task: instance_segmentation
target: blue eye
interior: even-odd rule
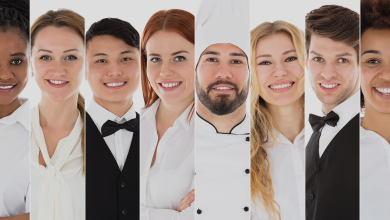
[[[268,61],[264,61],[258,64],[259,65],[269,65],[272,63]]]
[[[51,57],[46,55],[44,55],[39,58],[45,61],[51,60]]]
[[[174,58],[174,60],[180,62],[186,59],[184,56],[178,56]]]
[[[156,57],[152,58],[149,60],[154,63],[161,61],[161,59]]]
[[[374,59],[371,59],[367,61],[367,63],[372,64],[379,64],[380,62],[379,61]]]
[[[289,62],[293,61],[297,59],[296,57],[290,57],[285,60],[288,62]]]
[[[11,63],[13,65],[20,65],[22,62],[22,60],[12,60]]]
[[[312,60],[319,62],[323,62],[323,58],[319,57],[316,57]]]
[[[73,55],[70,55],[65,58],[67,60],[76,60],[77,58],[77,57]]]

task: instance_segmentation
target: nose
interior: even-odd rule
[[[287,71],[284,65],[282,64],[276,64],[275,67],[273,74],[274,77],[279,77],[279,78],[287,75]]]
[[[231,67],[229,65],[221,63],[221,64],[218,65],[218,68],[215,75],[216,78],[232,78]]]
[[[322,76],[327,80],[331,80],[332,78],[337,76],[338,75],[332,63],[328,63],[324,64],[324,67],[321,72],[321,76]]]
[[[378,75],[379,78],[384,80],[389,81],[390,79],[390,64],[387,65],[383,67]]]
[[[62,63],[61,60],[57,60],[59,61],[55,61],[53,67],[52,71],[55,75],[60,76],[65,75],[65,68],[64,68]]]
[[[123,75],[123,72],[118,63],[111,63],[111,64],[107,72],[107,76],[119,76]]]
[[[11,69],[9,65],[3,64],[5,65],[0,65],[0,80],[8,80],[14,77],[14,74],[13,74]]]
[[[174,72],[171,67],[169,63],[163,63],[161,69],[160,76],[161,76],[166,78],[171,76],[175,73]]]

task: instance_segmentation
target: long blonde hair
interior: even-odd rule
[[[264,99],[259,95],[259,86],[256,74],[256,50],[257,44],[263,37],[278,33],[287,33],[291,38],[297,54],[298,62],[304,71],[304,33],[294,25],[284,21],[276,21],[272,23],[266,22],[259,25],[251,31],[251,58],[250,62],[251,68],[251,93],[250,98],[251,103],[250,107],[251,119],[251,195],[254,205],[258,205],[256,201],[257,198],[263,205],[267,214],[275,219],[281,219],[280,214],[280,206],[274,199],[274,192],[272,184],[272,180],[270,174],[270,165],[264,147],[272,147],[276,145],[277,134],[274,133],[275,127],[272,117],[266,106]],[[269,140],[272,140],[272,144],[269,146],[263,144]],[[299,80],[298,84],[304,83],[304,73],[302,79]],[[298,88],[304,88],[304,86],[298,86]],[[301,99],[304,100],[304,94]]]

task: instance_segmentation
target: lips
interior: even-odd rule
[[[46,80],[50,86],[54,87],[55,88],[62,88],[69,84],[69,81],[62,80],[52,79],[46,79]]]
[[[336,83],[330,84],[319,83],[321,84],[319,85],[325,88],[330,89],[334,88],[338,85],[340,85]]]
[[[171,83],[159,83],[162,87],[166,88],[170,88],[175,87],[181,84],[181,82],[175,82]]]
[[[18,84],[14,83],[0,83],[0,93],[8,93],[12,92],[15,87]]]
[[[105,83],[104,84],[109,87],[118,87],[123,85],[127,82],[124,81],[123,82],[119,82]]]
[[[181,86],[182,82],[183,81],[162,81],[158,83],[158,84],[162,91],[164,91],[168,92],[173,91],[177,89]]]
[[[375,90],[383,94],[384,95],[389,96],[390,94],[390,87],[388,88],[378,87],[374,87]]]

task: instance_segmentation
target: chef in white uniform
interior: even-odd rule
[[[196,91],[197,95],[196,101],[195,146],[195,198],[196,219],[200,220],[205,219],[243,220],[250,219],[250,146],[249,141],[250,125],[249,116],[246,112],[246,102],[249,86],[249,67],[248,62],[250,53],[249,5],[249,0],[204,0],[198,12],[195,28]]]

